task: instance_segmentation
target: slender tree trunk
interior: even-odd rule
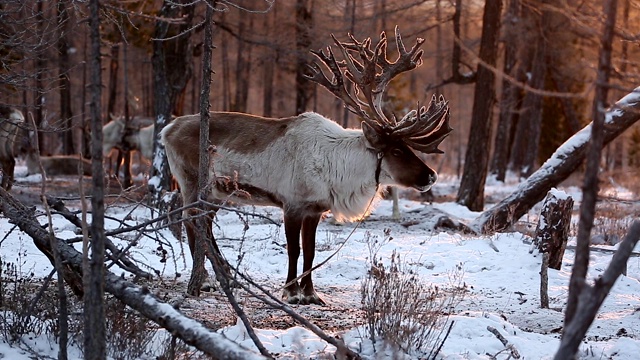
[[[228,111],[233,110],[234,106],[231,102],[231,74],[229,56],[229,46],[227,36],[224,32],[221,35],[221,51],[222,79],[222,111]]]
[[[584,289],[589,262],[589,240],[593,223],[598,190],[598,175],[600,168],[601,152],[605,137],[604,129],[605,123],[605,112],[609,83],[609,76],[611,69],[612,46],[616,19],[617,0],[606,0],[604,6],[604,11],[606,18],[601,44],[596,82],[596,92],[593,104],[593,124],[583,186],[583,197],[580,208],[580,217],[577,236],[576,255],[569,285],[569,293],[563,330],[566,330],[573,320],[580,301],[581,294]],[[580,342],[570,344],[563,340],[559,353],[566,355],[566,359],[574,357]]]
[[[107,111],[107,116],[110,118],[111,115],[118,116],[123,114],[120,112],[116,113],[117,91],[119,75],[119,63],[120,43],[112,44],[111,51],[111,55],[109,63],[109,83],[108,88]]]
[[[35,123],[38,129],[33,129],[37,132],[41,127],[44,119],[43,115],[44,97],[44,87],[43,83],[44,73],[46,69],[46,61],[44,51],[40,46],[37,46],[35,50],[36,57],[35,64],[35,85],[33,90],[34,108],[34,117]],[[38,0],[37,3],[37,12],[36,16],[38,37],[43,38],[44,36],[44,10],[43,5],[44,1]],[[42,151],[46,150],[45,147],[45,136],[43,135],[38,136],[38,148]]]
[[[123,43],[123,58],[124,88],[123,95],[124,115],[125,129],[129,128],[129,125],[131,120],[129,104],[128,91],[129,87],[128,58],[128,45]],[[123,184],[124,188],[130,188],[133,184],[131,170],[131,152],[128,148],[123,154],[124,162],[123,167],[124,173],[123,180]],[[127,132],[129,130],[125,130],[125,136],[128,135]],[[118,176],[117,172],[115,176]]]
[[[537,156],[541,129],[542,115],[542,95],[532,92],[527,92],[523,100],[520,119],[515,137],[521,137],[518,141],[519,147],[514,149],[515,155],[513,160],[521,160],[514,164],[514,169],[519,173],[521,177],[527,177],[533,173]],[[543,32],[539,36],[534,59],[532,75],[531,86],[536,89],[543,89],[546,73],[546,38]],[[543,24],[545,17],[543,13]]]
[[[464,170],[457,198],[457,202],[468,207],[471,211],[482,211],[484,206],[484,189],[489,159],[489,154],[493,108],[495,101],[495,76],[492,70],[479,63],[477,73],[477,79],[474,97],[473,113],[470,132],[470,137],[465,158]],[[490,66],[495,66],[497,57],[498,41],[500,30],[500,18],[502,6],[502,0],[488,0],[485,5],[482,35],[480,49],[480,59]]]
[[[82,105],[81,109],[82,117],[82,123],[81,127],[82,131],[82,156],[86,158],[91,158],[91,151],[90,147],[91,141],[91,135],[89,129],[89,124],[87,119],[86,104],[86,91],[81,91],[81,101]],[[83,53],[85,57],[82,68],[83,73],[82,76],[82,89],[87,89],[87,77],[89,57],[87,49],[88,39],[86,29],[84,33],[84,38]]]
[[[313,27],[312,9],[311,8],[312,0],[296,0],[296,52],[297,56],[296,69],[296,114],[300,114],[308,110],[309,102],[313,95],[314,85],[311,81],[307,80],[304,75],[306,72],[308,51],[311,45],[311,39],[310,34]]]
[[[56,10],[57,10],[58,32],[59,30],[57,47],[58,47],[59,82],[60,98],[60,117],[63,124],[62,141],[64,154],[72,154],[76,153],[74,144],[73,127],[72,121],[73,117],[71,103],[71,84],[69,76],[70,68],[69,45],[68,36],[69,38],[69,16],[67,2],[66,0],[58,0]]]
[[[502,91],[500,105],[500,113],[494,142],[490,173],[495,176],[497,180],[504,181],[505,179],[512,141],[513,129],[517,121],[518,114],[516,110],[519,88],[512,84],[510,80],[505,79],[502,83]],[[513,76],[515,72],[517,60],[518,38],[517,33],[518,29],[517,25],[519,20],[520,12],[520,0],[509,0],[509,6],[506,14],[504,20],[505,29],[504,34],[504,48],[505,50],[503,72],[507,75]]]
[[[273,115],[273,103],[274,71],[276,70],[275,61],[274,50],[268,47],[266,47],[263,68],[263,116],[270,117]],[[272,24],[274,23],[273,19],[277,20],[277,7],[273,7],[270,14],[266,14],[263,18],[264,22],[263,26],[266,33],[266,38],[272,38],[273,28]]]
[[[153,42],[153,49],[152,60],[154,76],[154,111],[155,115],[154,134],[159,134],[170,121],[179,95],[184,91],[188,80],[192,76],[191,61],[192,48],[189,37],[191,32],[185,31],[190,28],[193,19],[194,7],[193,3],[188,0],[182,0],[177,2],[185,6],[176,6],[174,2],[168,0],[163,2],[159,15],[168,18],[181,16],[185,19],[182,24],[170,29],[169,23],[161,20],[156,21],[154,33],[154,39],[160,39]],[[154,156],[149,187],[152,203],[164,207],[161,201],[163,191],[169,190],[171,177],[168,162],[164,148],[156,135],[154,143]],[[170,40],[164,40],[170,34],[170,30],[176,33],[171,35],[183,34]]]
[[[247,46],[245,39],[246,35],[252,33],[253,21],[251,17],[241,16],[239,25],[238,40],[236,63],[236,72],[235,76],[236,88],[235,99],[232,110],[240,112],[247,112],[248,93],[251,76],[250,70],[251,66],[251,47]]]
[[[100,9],[99,0],[90,0],[89,4],[90,48],[90,108],[92,141],[91,145],[92,161],[92,194],[91,198],[92,210],[92,219],[90,227],[91,241],[91,255],[88,268],[84,276],[84,330],[84,353],[85,359],[106,359],[106,352],[104,294],[104,276],[105,272],[104,263],[105,245],[104,222],[104,173],[102,163],[102,131],[101,108],[101,65],[100,42]]]

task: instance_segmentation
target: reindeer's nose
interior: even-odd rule
[[[433,185],[437,182],[438,176],[438,174],[434,172],[431,176],[430,174],[430,179],[431,185]]]

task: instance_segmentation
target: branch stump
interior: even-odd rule
[[[551,189],[546,196],[535,234],[534,244],[536,244],[541,253],[548,253],[549,257],[548,266],[553,269],[560,270],[567,242],[572,211],[574,202],[573,199],[564,192],[556,189]]]

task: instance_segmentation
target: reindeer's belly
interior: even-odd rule
[[[282,208],[298,207],[322,212],[328,210],[328,191],[322,190],[326,187],[319,183],[319,176],[301,167],[299,162],[292,158],[284,159],[282,154],[243,156],[229,152],[219,151],[213,161],[213,170],[210,175],[211,179],[216,179],[215,186],[212,186],[212,197],[219,201],[230,201],[243,204],[265,206],[274,206]]]

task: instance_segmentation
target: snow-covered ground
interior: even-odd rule
[[[391,221],[391,201],[384,200],[378,203],[371,217],[358,227],[354,224],[336,224],[327,220],[322,222],[318,231],[316,264],[330,256],[343,244],[338,253],[313,273],[314,282],[321,297],[330,304],[344,302],[359,304],[361,284],[370,266],[369,242],[378,240],[377,258],[388,264],[394,251],[426,283],[445,288],[452,286],[452,281],[463,281],[468,291],[449,319],[455,324],[440,354],[443,359],[491,359],[497,354],[497,359],[506,359],[510,354],[496,336],[487,330],[488,325],[495,328],[508,340],[524,359],[551,359],[559,346],[559,335],[574,256],[573,250],[566,251],[561,271],[549,269],[549,287],[550,309],[541,309],[539,305],[539,290],[541,257],[530,253],[529,237],[517,232],[496,234],[492,236],[477,236],[431,231],[430,220],[424,215],[436,208],[460,219],[470,221],[478,215],[452,202],[428,204],[401,199],[400,206],[403,218],[400,222]],[[627,276],[620,278],[604,303],[581,348],[581,359],[637,359],[640,352],[640,257],[632,257],[629,262]],[[262,219],[250,218],[248,230],[235,212],[219,211],[216,234],[223,252],[232,264],[242,254],[241,269],[256,280],[270,285],[274,289],[285,281],[287,260],[283,227],[273,225]],[[257,329],[258,334],[268,350],[284,358],[316,358],[332,351],[332,347],[304,328],[293,327],[285,330]],[[158,242],[152,237],[142,237],[132,251],[133,257],[159,271],[163,277],[173,280],[178,272],[186,282],[191,266],[191,258],[182,254],[187,252],[167,229],[160,230],[169,261],[164,262],[158,252]],[[20,263],[23,271],[45,276],[52,270],[49,262],[32,244],[29,237],[15,230],[0,243],[0,256],[3,262]],[[375,355],[363,329],[355,327],[339,334],[351,348],[360,352],[364,358],[381,359],[390,357],[392,353],[380,350]],[[154,216],[146,208],[139,207],[132,211],[129,205],[108,208],[107,216],[121,219],[127,216],[129,225],[144,221]],[[603,272],[612,257],[610,253],[592,252],[588,277],[593,279]],[[515,184],[490,182],[486,189],[487,197],[497,201],[514,189]],[[220,331],[248,348],[254,348],[239,322]],[[8,346],[0,338],[0,359],[31,359],[28,353]],[[54,216],[54,225],[60,238],[76,237],[75,228],[62,218]],[[434,189],[435,194],[455,193],[457,184],[455,179],[443,176]],[[44,354],[55,357],[55,345],[44,339],[28,339]],[[246,208],[277,220],[281,218],[281,210],[273,208]],[[6,218],[0,218],[0,239],[13,228]],[[578,202],[581,196],[577,188],[562,188]],[[106,226],[112,228],[119,225],[115,220],[106,220]],[[539,205],[530,214],[528,220],[534,222]],[[627,195],[622,188],[616,195]],[[419,353],[405,358],[419,358]],[[612,250],[616,246],[601,246]]]

